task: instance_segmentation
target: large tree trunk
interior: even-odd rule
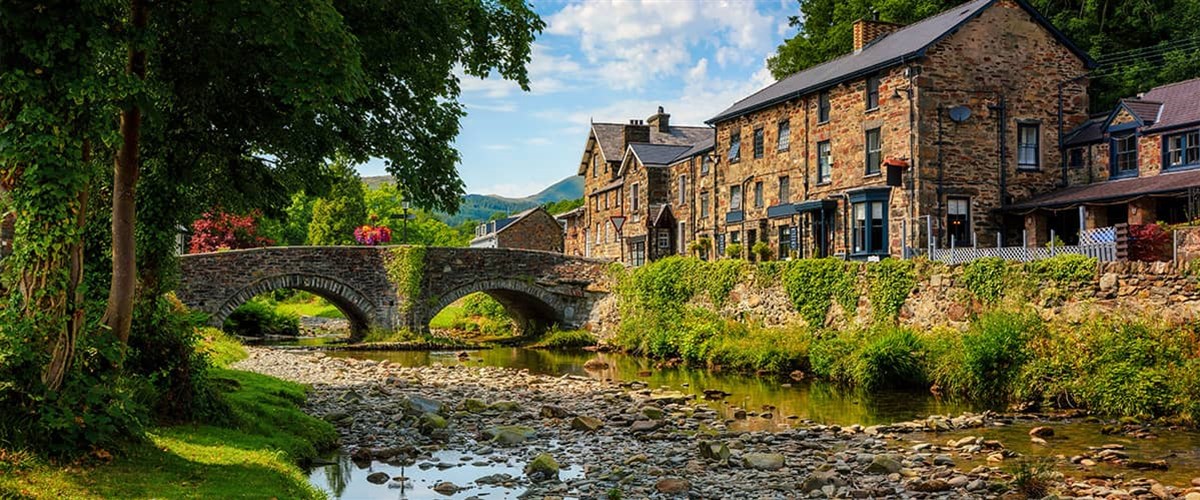
[[[123,344],[127,344],[130,333],[137,282],[135,228],[136,209],[135,205],[136,185],[139,172],[139,145],[142,116],[139,105],[131,104],[121,112],[120,129],[123,141],[115,159],[112,210],[112,278],[105,317],[105,323],[117,336]],[[127,72],[144,80],[146,69],[146,51],[134,41],[129,50]],[[147,0],[130,0],[130,14],[136,37],[145,31],[148,15]]]
[[[69,253],[69,280],[64,299],[65,303],[64,311],[67,316],[67,320],[62,332],[55,338],[51,353],[51,360],[44,370],[42,378],[44,384],[51,390],[59,389],[72,362],[77,340],[85,322],[84,300],[82,286],[84,248],[82,238],[72,244]],[[76,223],[81,232],[87,220],[87,206],[89,195],[88,188],[78,193]],[[90,147],[85,143],[84,150],[84,165],[90,162]]]

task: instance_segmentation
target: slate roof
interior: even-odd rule
[[[954,32],[963,24],[973,18],[993,4],[997,0],[973,0],[907,26],[872,42],[859,51],[795,73],[739,101],[709,120],[710,124],[726,120],[850,80],[862,77],[924,55],[929,47]],[[1023,0],[1013,0],[1031,14],[1032,18],[1042,25],[1063,44],[1079,56],[1090,69],[1096,64],[1088,55],[1076,46],[1034,9]]]
[[[1163,106],[1162,102],[1139,99],[1122,99],[1120,102],[1136,116],[1145,125],[1150,125],[1155,123],[1158,119],[1160,111]]]
[[[640,143],[631,143],[629,147],[641,162],[645,166],[665,166],[671,164],[682,155],[693,148],[689,145],[658,144]]]
[[[650,143],[655,144],[692,145],[700,143],[711,143],[715,136],[713,129],[709,127],[695,126],[671,126],[668,133],[661,132],[655,127],[650,127]],[[592,128],[605,159],[609,161],[620,161],[624,153],[621,147],[624,139],[624,124],[608,123],[593,123]]]
[[[1200,78],[1155,87],[1144,94],[1142,100],[1153,101],[1164,103],[1158,121],[1145,130],[1151,132],[1200,123]]]
[[[1114,180],[1067,188],[1042,195],[1008,206],[1007,210],[1020,211],[1038,208],[1065,208],[1082,203],[1131,199],[1149,195],[1177,192],[1194,187],[1200,187],[1200,169],[1176,172],[1166,172],[1153,176]]]
[[[501,232],[511,226],[515,223],[544,208],[538,206],[519,212],[508,217],[491,222],[483,223],[488,230],[486,233],[473,239],[472,242],[483,240],[493,236]]]
[[[1105,130],[1104,126],[1108,118],[1108,114],[1094,116],[1084,123],[1068,133],[1064,139],[1064,145],[1068,147],[1077,146],[1100,142],[1104,139]]]

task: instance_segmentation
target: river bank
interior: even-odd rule
[[[405,367],[386,361],[333,358],[323,353],[254,349],[237,367],[312,385],[313,391],[305,410],[335,423],[345,450],[383,493],[390,487],[419,487],[466,496],[485,493],[596,497],[638,497],[683,494],[704,497],[795,497],[798,493],[842,497],[998,497],[1041,485],[1070,496],[1105,493],[1156,494],[1182,498],[1200,492],[1186,484],[1160,484],[1151,480],[1125,479],[1075,481],[1036,471],[1002,443],[980,437],[956,435],[953,446],[921,429],[973,433],[1011,425],[1011,420],[988,413],[927,420],[905,424],[829,426],[798,419],[771,431],[742,431],[718,411],[687,393],[655,390],[637,382],[616,383],[572,375],[554,377],[518,370],[479,366],[450,360],[442,366]],[[530,462],[559,464],[558,481],[535,481],[549,471],[523,472]],[[436,473],[412,474],[432,483],[419,486],[386,463],[427,471],[447,471],[440,482]],[[747,408],[744,414],[771,416],[772,408]],[[498,464],[510,472],[492,475]]]

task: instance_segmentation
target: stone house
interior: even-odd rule
[[[773,258],[839,255],[861,259],[900,255],[932,244],[990,246],[1020,238],[1024,220],[1004,210],[1010,204],[1061,185],[1056,130],[1069,130],[1088,120],[1085,72],[1095,64],[1024,0],[974,0],[908,26],[869,20],[854,23],[854,52],[799,72],[740,100],[708,121],[717,128],[710,215],[716,254],[724,254],[729,244],[740,243],[744,255],[758,242],[767,243]],[[1058,113],[1060,83],[1066,92]]]
[[[693,187],[696,179],[695,167],[704,161],[712,150],[711,140],[691,145],[636,143],[629,144],[617,174],[623,178],[630,196],[623,233],[629,252],[625,262],[635,266],[670,255],[688,253],[688,246],[694,237],[692,232],[696,225],[693,212],[695,191]]]
[[[541,206],[524,211],[505,218],[480,224],[476,227],[475,236],[470,243],[471,248],[508,248],[557,252],[561,253],[564,249],[564,234],[559,222]]]
[[[687,160],[679,156],[696,146],[712,144],[713,129],[705,126],[678,126],[670,123],[670,116],[661,108],[646,120],[634,119],[625,124],[615,123],[591,123],[578,173],[585,178],[582,250],[578,248],[579,242],[568,239],[567,253],[622,261],[628,264],[638,264],[680,249],[674,212],[666,202],[671,188],[667,184],[673,165]],[[668,228],[668,253],[657,247],[656,229]],[[643,164],[631,150],[631,144],[653,156],[652,163]],[[660,146],[670,146],[675,155],[668,159],[671,164],[659,164],[667,154]]]
[[[1025,217],[1028,236],[1032,243],[1048,242],[1051,229],[1069,245],[1080,231],[1123,223],[1144,224],[1159,222],[1176,223],[1192,221],[1200,216],[1200,104],[1200,78],[1156,87],[1135,97],[1122,99],[1112,111],[1092,118],[1066,135],[1063,144],[1067,153],[1063,167],[1068,187],[1041,194],[1011,205],[1010,211]]]
[[[571,210],[554,216],[562,228],[564,237],[564,253],[568,255],[582,257],[585,246],[585,230],[587,226],[585,222],[585,207],[581,206]]]

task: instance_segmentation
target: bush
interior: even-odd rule
[[[826,258],[822,259],[801,259],[788,262],[782,274],[782,282],[785,290],[793,305],[810,327],[819,328],[824,325],[830,306],[835,298],[847,312],[854,311],[858,298],[855,283],[854,265],[837,259]]]
[[[727,257],[734,259],[742,258],[743,252],[743,248],[741,244],[733,243],[726,246],[725,251]]]
[[[1042,330],[1042,320],[1034,313],[1025,314],[1013,312],[992,312],[983,315],[974,322],[962,340],[961,372],[956,378],[961,385],[960,390],[973,399],[987,401],[1002,401],[1009,398],[1023,366],[1029,357],[1027,343]]]
[[[1114,415],[1139,416],[1162,416],[1171,413],[1171,392],[1172,368],[1182,365],[1184,355],[1173,341],[1170,333],[1161,329],[1157,331],[1145,323],[1123,322],[1117,323],[1095,322],[1087,326],[1088,335],[1084,349],[1085,356],[1077,383],[1078,393],[1087,406],[1098,413]]]
[[[854,380],[852,359],[860,341],[853,332],[824,332],[824,334],[815,336],[810,344],[809,353],[809,361],[812,372],[818,377],[835,382],[850,383]]]
[[[500,320],[508,320],[509,316],[503,305],[487,294],[481,293],[474,293],[466,297],[463,302],[463,306],[466,314],[470,316],[481,317]]]
[[[888,387],[900,388],[919,387],[927,382],[923,364],[924,353],[921,341],[911,329],[899,327],[883,327],[881,331],[875,332],[863,347],[855,354],[852,373],[854,383],[863,388],[870,390]]]
[[[963,280],[966,287],[976,298],[985,303],[992,304],[997,302],[1004,295],[1009,266],[1008,262],[998,257],[986,257],[969,262],[963,267]]]
[[[760,241],[753,245],[751,250],[753,254],[758,261],[770,261],[772,254],[772,249],[766,242]]]
[[[888,258],[876,263],[868,265],[867,272],[869,283],[868,293],[875,317],[879,320],[894,320],[916,284],[916,272],[912,261]]]
[[[226,332],[243,337],[280,336],[295,336],[299,334],[299,318],[294,315],[279,313],[272,304],[260,299],[256,298],[251,300],[232,312],[224,322],[223,327]]]
[[[1061,254],[1047,259],[1031,261],[1025,264],[1025,270],[1033,277],[1040,280],[1050,282],[1056,285],[1070,287],[1079,285],[1091,281],[1095,278],[1097,262],[1095,258],[1074,254]]]

